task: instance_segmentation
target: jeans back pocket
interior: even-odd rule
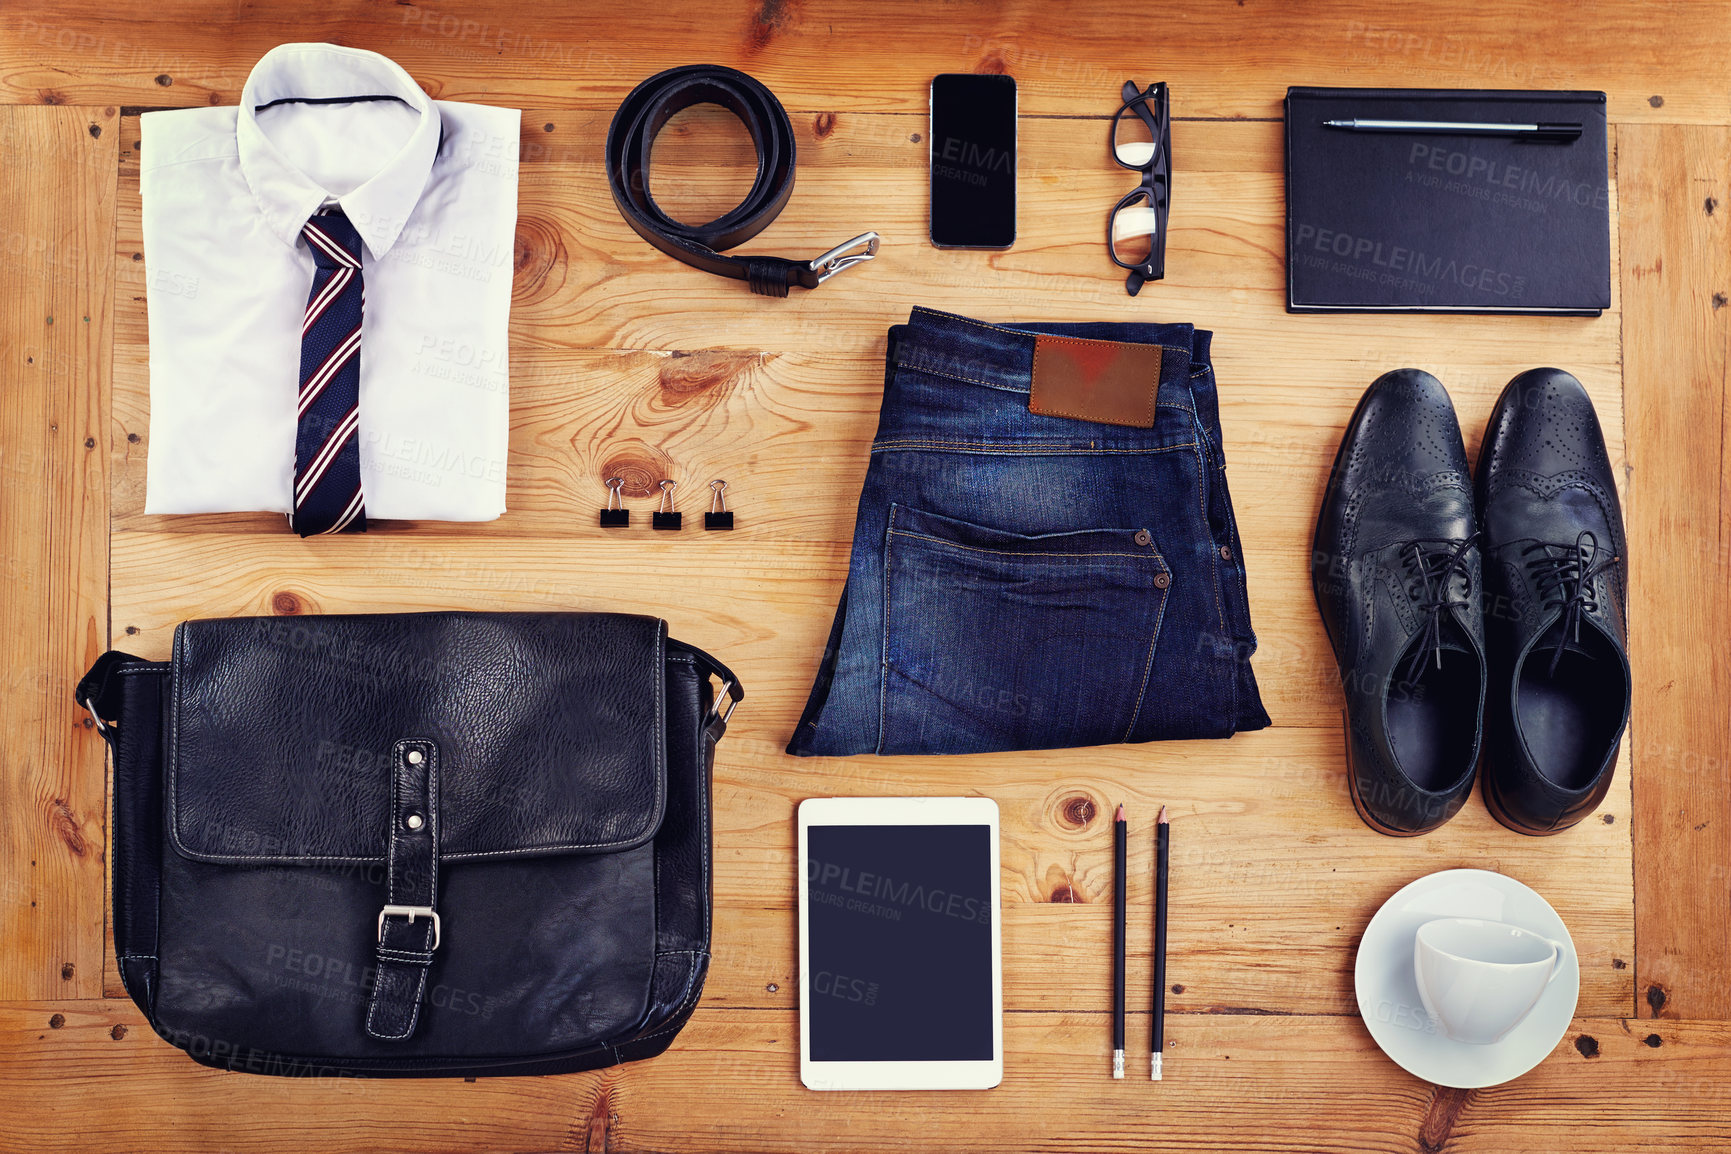
[[[1070,747],[1122,742],[1130,736],[1146,695],[1171,574],[1148,529],[1104,528],[1026,536],[892,503],[885,550],[885,617],[880,754],[959,753]]]

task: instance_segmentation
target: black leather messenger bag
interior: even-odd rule
[[[113,926],[119,968],[127,990],[161,1036],[207,1066],[280,1075],[469,1076],[563,1073],[650,1057],[666,1049],[698,1003],[710,952],[710,780],[715,747],[742,692],[732,673],[701,651],[668,638],[663,620],[620,614],[449,613],[200,620],[179,625],[167,664],[112,651],[100,658],[76,691],[114,751]]]

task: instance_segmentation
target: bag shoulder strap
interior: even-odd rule
[[[89,712],[97,730],[110,745],[114,744],[120,701],[120,686],[116,673],[119,667],[128,664],[149,664],[145,659],[117,650],[111,650],[101,655],[75,687],[74,699]]]
[[[704,651],[690,644],[671,639],[671,643],[691,654],[704,678],[714,677],[722,683],[705,720],[705,731],[712,742],[719,742],[735,709],[745,696],[743,688],[737,676],[726,666]]]

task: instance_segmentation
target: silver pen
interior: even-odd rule
[[[1583,126],[1577,122],[1469,122],[1373,119],[1350,119],[1324,120],[1324,127],[1361,132],[1445,135],[1505,136],[1544,140],[1571,141],[1580,138]]]

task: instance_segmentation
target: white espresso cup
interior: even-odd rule
[[[1474,918],[1445,918],[1426,923],[1417,930],[1414,959],[1416,982],[1426,1011],[1446,1036],[1462,1043],[1489,1044],[1500,1041],[1527,1017],[1550,983],[1563,969],[1564,946],[1552,939],[1506,923]]]

